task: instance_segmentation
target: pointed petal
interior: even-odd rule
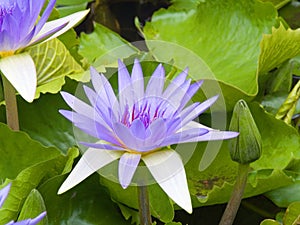
[[[134,91],[131,84],[131,80],[130,75],[124,63],[120,60],[118,60],[118,89],[121,112],[124,112],[124,109],[126,108],[126,104],[129,108],[133,105],[134,97]]]
[[[101,105],[107,105],[102,110],[102,111],[106,110],[107,106],[110,106],[111,109],[114,117],[117,117],[119,112],[119,103],[118,101],[111,85],[107,79],[103,74],[99,74],[95,68],[91,67],[90,68],[91,80],[95,91],[97,95],[96,98],[96,105],[101,107]]]
[[[91,106],[84,102],[72,95],[66,92],[62,91],[60,92],[64,100],[74,111],[87,117],[92,119],[95,118],[95,112],[93,108]]]
[[[172,104],[173,108],[177,110],[181,105],[181,103],[188,90],[189,89],[191,80],[187,80],[181,85],[177,87],[177,88],[171,96],[169,96],[168,101]]]
[[[163,95],[164,98],[168,98],[173,94],[175,90],[185,82],[188,72],[188,68],[186,68],[186,69],[173,79],[168,86],[164,92]]]
[[[224,140],[234,138],[238,136],[239,134],[238,132],[228,131],[221,131],[213,129],[209,127],[203,125],[194,121],[191,121],[179,130],[181,132],[186,130],[198,128],[203,129],[207,129],[209,132],[201,136],[193,138],[187,141],[192,142],[209,141],[216,140]]]
[[[179,155],[173,150],[167,150],[163,151],[159,151],[142,157],[142,159],[145,163],[154,178],[167,195],[178,205],[189,213],[192,213],[192,206],[189,192],[187,182],[186,176],[183,164],[181,159]]]
[[[214,96],[207,100],[202,103],[196,107],[191,111],[188,109],[194,105],[194,104],[182,111],[181,115],[180,113],[181,118],[183,118],[181,125],[182,126],[186,125],[186,124],[194,119],[209,108],[213,103],[217,100],[218,96]]]
[[[178,132],[181,132],[185,130],[196,128],[203,128],[209,130],[213,130],[213,129],[202,124],[195,121],[191,121],[188,123],[180,129],[179,128]]]
[[[220,140],[224,140],[234,138],[238,136],[239,134],[238,132],[228,131],[224,131],[212,130],[207,133],[201,136],[194,137],[190,139],[188,139],[184,142],[194,142],[207,141]]]
[[[11,183],[9,183],[9,184],[5,186],[5,187],[0,190],[0,208],[1,208],[9,192],[11,187]]]
[[[0,59],[0,69],[3,74],[12,85],[27,102],[32,102],[34,99],[36,90],[37,82],[36,70],[35,65],[31,57],[28,53],[21,53],[23,54],[18,54],[6,57]]]
[[[119,145],[119,143],[116,139],[113,132],[106,126],[92,119],[78,113],[66,110],[59,110],[60,113],[66,118],[71,121],[74,125],[86,133],[101,140],[103,140],[114,144]]]
[[[186,94],[183,98],[181,102],[181,106],[178,109],[178,111],[181,111],[190,100],[195,94],[199,89],[203,83],[203,80],[199,81],[198,81],[190,85],[189,89],[187,90]]]
[[[108,129],[110,129],[109,124],[108,126],[107,121],[110,121],[110,119],[103,120],[105,119],[103,115],[102,118],[93,107],[84,102],[72,95],[66,92],[62,91],[60,93],[65,101],[73,110],[74,111],[81,115],[96,121],[107,128]],[[89,101],[93,101],[93,97],[95,97],[91,95],[96,95],[92,90],[85,86],[84,85],[84,89],[87,94],[88,98],[92,100]],[[91,90],[91,92],[88,91]]]
[[[163,64],[159,64],[155,71],[153,73],[147,85],[146,92],[146,96],[155,96],[160,97],[162,94],[163,89],[165,81],[165,71],[162,65]]]
[[[134,65],[132,71],[132,77],[131,75],[132,84],[135,95],[135,102],[136,102],[142,99],[144,95],[144,81],[142,69],[139,61],[137,60],[139,59],[135,59]]]
[[[49,31],[54,30],[54,29],[63,25],[66,24],[64,27],[45,40],[43,41],[45,42],[57,37],[64,33],[73,27],[83,19],[89,12],[89,10],[83,10],[85,11],[80,11],[65,17],[55,20],[47,22],[42,28],[38,34],[34,37],[30,43],[30,45],[44,38],[45,38],[46,34],[50,35],[49,34]]]
[[[31,225],[36,224],[40,221],[46,216],[46,212],[42,212],[40,215],[33,219],[32,218],[29,224],[29,225],[33,224]]]
[[[97,101],[97,97],[98,97],[95,91],[91,88],[85,85],[84,84],[83,88],[86,95],[90,103],[94,108],[95,106]]]
[[[125,64],[119,59],[118,62],[118,80],[119,94],[121,94],[121,91],[131,85],[131,82],[130,75]]]
[[[121,154],[122,153],[118,152],[89,148],[80,159],[79,161],[71,173],[64,182],[58,191],[58,194],[61,194],[65,192],[78,184],[92,174],[101,168],[115,160],[119,158],[120,158]]]
[[[39,20],[36,26],[36,31],[35,29],[36,34],[39,33],[39,32],[45,24],[49,17],[56,3],[56,0],[50,0],[46,8],[43,13],[43,14]]]
[[[24,43],[24,48],[27,47],[40,43],[45,42],[48,37],[55,33],[59,31],[67,25],[67,23],[63,24],[62,24],[49,30],[41,35],[37,34],[37,36],[34,32],[33,38],[31,38],[29,42],[26,43],[26,47],[25,44],[25,40],[21,43]],[[34,31],[35,33],[34,29],[32,32]],[[28,36],[27,39],[29,38]]]
[[[138,154],[124,153],[121,157],[119,163],[119,180],[121,185],[125,190],[130,184],[132,179],[138,165],[140,161],[142,155]]]
[[[95,92],[97,93],[98,97],[99,98],[103,99],[104,102],[105,100],[105,104],[109,105],[112,107],[117,101],[117,99],[111,85],[107,79],[103,74],[99,74],[95,68],[91,67],[90,68],[91,79]]]
[[[192,128],[194,129],[185,130],[181,132],[176,133],[166,138],[161,144],[162,146],[166,146],[174,144],[185,143],[189,142],[193,142],[195,141],[191,141],[204,135],[208,133],[209,132],[207,129],[201,128]]]

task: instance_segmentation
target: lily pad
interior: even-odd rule
[[[89,34],[82,34],[80,38],[79,54],[81,54],[89,63],[94,65],[98,70],[103,71],[103,66],[114,65],[114,67],[117,67],[117,60],[120,59],[126,58],[130,56],[139,52],[139,50],[124,39],[120,37],[120,35],[110,30],[106,27],[100,24],[96,23],[95,24],[93,33]]]
[[[278,66],[287,60],[296,56],[300,53],[300,30],[293,30],[289,28],[287,30],[282,24],[277,28],[272,27],[272,34],[265,34],[261,43],[261,52],[259,60],[259,73],[263,74]]]
[[[175,7],[160,10],[153,15],[151,22],[146,23],[144,30],[147,45],[152,53],[160,60],[169,60],[182,61],[189,66],[193,78],[197,80],[205,78],[200,71],[194,70],[194,65],[170,48],[166,53],[164,48],[153,48],[150,41],[154,40],[158,40],[175,43],[193,52],[206,62],[218,81],[235,88],[242,93],[251,96],[256,95],[258,90],[257,77],[257,70],[260,51],[260,42],[264,33],[270,33],[272,28],[276,23],[276,18],[277,14],[275,9],[271,4],[267,4],[256,1],[247,1],[208,1],[202,2],[192,9],[188,10],[179,10]]]
[[[38,190],[34,189],[33,189],[27,197],[25,201],[19,216],[18,219],[18,221],[23,220],[25,220],[29,218],[33,218],[37,217],[41,213],[46,211],[46,209],[44,201]],[[46,217],[38,224],[43,225],[47,225],[47,217]]]
[[[285,214],[284,214],[282,223],[280,223],[277,221],[269,219],[264,220],[260,225],[282,225],[280,224],[289,225],[295,225],[299,224],[300,220],[300,202],[298,201],[299,202],[294,202],[290,204],[286,210]]]
[[[80,65],[76,61],[69,52],[62,42],[57,39],[53,39],[49,41],[29,48],[27,50],[35,62],[37,74],[37,85],[36,98],[38,98],[41,93],[56,93],[60,91],[65,82],[65,77],[69,77],[75,80],[80,81],[88,81],[90,77],[85,77],[83,73],[84,71]]]
[[[71,168],[74,159],[78,154],[78,149],[70,149],[70,150],[67,156],[62,155],[59,150],[53,147],[45,147],[38,142],[31,139],[26,133],[22,132],[11,131],[6,125],[0,123],[0,136],[1,140],[0,151],[2,156],[0,160],[0,177],[2,180],[6,180],[2,187],[6,185],[8,182],[12,182],[10,192],[0,211],[0,224],[5,224],[12,220],[16,220],[19,212],[26,198],[33,189],[51,177],[68,172]]]
[[[56,2],[56,6],[59,13],[61,17],[63,17],[67,15],[69,15],[76,12],[86,9],[89,2],[92,2],[92,0],[59,0]]]
[[[99,185],[99,176],[95,174],[83,182],[67,192],[59,196],[57,195],[57,191],[66,176],[58,176],[51,179],[44,183],[39,189],[44,199],[47,206],[47,212],[49,225],[63,224],[98,225],[127,225],[131,224],[130,222],[125,220],[120,213],[116,204],[112,202],[105,189]]]

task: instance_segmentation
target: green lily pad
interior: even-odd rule
[[[139,50],[124,39],[120,37],[120,35],[110,30],[104,26],[100,24],[95,23],[94,29],[93,33],[89,34],[82,34],[80,38],[80,44],[78,52],[91,64],[96,67],[99,71],[103,71],[103,66],[108,66],[108,65],[116,67],[117,60],[120,59],[126,58],[139,52]]]
[[[283,222],[286,225],[296,225],[300,223],[300,202],[295,202],[290,205],[289,206],[286,211],[286,214],[284,215]]]
[[[298,179],[296,182],[290,185],[283,187],[277,189],[269,192],[265,193],[266,196],[274,202],[277,206],[282,207],[288,207],[291,203],[296,201],[300,201],[300,196],[299,192],[300,182]]]
[[[30,54],[34,61],[36,66],[37,76],[37,85],[36,98],[38,98],[41,93],[56,93],[60,91],[65,82],[65,77],[69,77],[75,80],[80,81],[88,81],[89,77],[84,76],[82,67],[79,65],[69,52],[62,42],[57,39],[54,39],[38,45],[33,46],[27,49],[28,53]]]
[[[166,61],[172,59],[178,61],[190,67],[191,75],[195,80],[206,78],[202,71],[195,70],[193,64],[175,50],[162,48],[153,48],[151,40],[159,40],[174,43],[193,52],[207,64],[215,76],[217,80],[236,89],[240,92],[239,97],[243,93],[250,96],[256,95],[258,90],[257,77],[257,70],[260,51],[260,42],[262,38],[262,34],[271,32],[271,28],[276,24],[276,11],[272,5],[254,1],[247,1],[207,1],[199,3],[195,8],[188,10],[179,10],[175,7],[160,10],[153,15],[151,22],[146,23],[144,30],[147,45],[152,53],[160,60]],[[225,93],[225,97],[233,96]]]
[[[269,71],[279,67],[282,63],[298,54],[300,50],[300,38],[298,30],[286,29],[282,24],[278,24],[277,12],[272,4],[255,1],[212,1],[188,1],[174,0],[174,5],[166,9],[161,9],[153,15],[151,22],[147,22],[143,30],[148,48],[158,61],[169,62],[173,59],[177,65],[189,66],[191,77],[196,80],[205,79],[203,87],[209,90],[217,84],[211,84],[209,80],[218,80],[219,84],[226,102],[227,109],[231,110],[235,102],[241,98],[249,100],[258,93],[258,77],[262,87],[267,86],[260,80],[275,79],[271,76],[266,75]],[[206,64],[210,71],[198,64]]]
[[[25,220],[29,218],[34,218],[38,216],[41,213],[46,211],[46,209],[44,201],[38,190],[34,189],[33,189],[27,197],[23,205],[22,209],[18,218],[18,221]],[[38,224],[43,225],[47,225],[47,217],[46,217]]]
[[[278,66],[287,60],[296,56],[300,53],[300,30],[286,29],[282,24],[277,28],[272,28],[272,34],[265,34],[261,43],[261,52],[259,60],[259,73],[263,74]]]
[[[300,201],[300,194],[298,190],[299,190],[300,184],[300,161],[299,159],[295,159],[290,162],[290,164],[284,169],[290,174],[295,177],[295,181],[293,184],[283,187],[277,189],[269,192],[265,194],[265,195],[273,201],[277,206],[282,207],[287,207],[294,202],[299,201]]]
[[[280,9],[281,8],[290,2],[292,0],[262,0],[262,2],[269,2],[273,4],[274,5],[276,9]]]
[[[45,147],[38,142],[31,139],[26,133],[22,132],[11,131],[6,125],[0,123],[0,137],[1,139],[0,152],[2,156],[0,159],[0,178],[6,182],[0,186],[1,188],[8,184],[7,183],[12,182],[10,192],[0,211],[0,224],[5,224],[12,220],[16,220],[18,213],[21,209],[26,198],[33,189],[48,179],[54,176],[68,172],[71,168],[74,159],[78,154],[78,149],[70,149],[70,150],[67,156],[62,155],[59,150],[53,147]]]
[[[47,206],[47,212],[49,225],[63,224],[98,225],[127,225],[131,224],[130,222],[125,220],[120,213],[116,204],[112,202],[105,189],[99,185],[99,175],[94,174],[83,182],[62,195],[57,196],[57,191],[66,176],[60,176],[54,177],[40,186],[39,190],[41,193]]]
[[[87,8],[87,4],[90,2],[92,2],[92,0],[59,0],[56,2],[56,6],[59,13],[61,17],[63,17],[67,15],[69,15],[76,12],[83,10]]]
[[[289,225],[295,225],[299,224],[300,220],[300,202],[298,201],[299,202],[294,202],[290,204],[286,210],[285,214],[284,214],[282,223],[280,223],[277,221],[269,219],[264,220],[260,225],[282,225],[280,224]]]

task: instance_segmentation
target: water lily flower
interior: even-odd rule
[[[84,86],[85,93],[89,100],[90,105],[65,92],[61,92],[66,103],[75,111],[60,110],[61,114],[71,121],[76,126],[88,134],[102,141],[94,143],[81,143],[89,147],[58,191],[59,195],[76,185],[93,173],[113,161],[119,159],[118,170],[119,182],[123,188],[127,188],[130,184],[140,161],[144,162],[153,177],[168,196],[178,205],[191,214],[192,207],[183,163],[180,156],[176,151],[166,147],[175,144],[204,141],[228,139],[238,136],[237,132],[218,131],[205,126],[193,120],[212,105],[216,101],[217,95],[201,103],[197,102],[186,106],[192,97],[198,90],[202,81],[191,83],[191,79],[187,79],[187,69],[171,81],[169,85],[164,89],[165,83],[165,74],[163,66],[159,65],[153,73],[145,90],[143,73],[139,61],[135,60],[131,76],[123,63],[119,59],[118,78],[118,99],[113,91],[112,87],[103,74],[99,75],[95,69],[90,69],[92,85],[94,89]]]
[[[56,0],[50,0],[40,19],[39,15],[46,0],[2,0],[0,3],[0,70],[3,74],[26,101],[32,102],[34,98],[36,89],[37,81],[36,71],[34,63],[30,55],[26,51],[22,51],[27,47],[36,44],[42,41],[47,41],[62,34],[74,26],[87,15],[88,10],[83,11],[55,20],[48,22],[46,22],[50,15],[52,10],[55,6]]]
[[[47,212],[43,212],[35,218],[33,219],[29,219],[21,221],[16,222],[12,221],[6,224],[7,225],[34,225],[38,223],[45,217],[46,213]],[[11,183],[9,184],[0,190],[0,208],[1,208],[4,202],[7,197],[11,187]]]

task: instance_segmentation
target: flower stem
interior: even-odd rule
[[[237,176],[235,185],[230,200],[227,205],[224,213],[219,224],[220,225],[232,225],[236,216],[239,207],[241,202],[244,191],[247,181],[248,174],[250,166],[250,164],[239,164],[238,170],[238,174]]]
[[[7,125],[12,129],[18,131],[19,129],[19,124],[18,113],[16,97],[16,93],[14,88],[8,80],[2,74],[3,87],[4,91],[4,95],[6,107],[6,111]]]
[[[152,223],[150,210],[149,197],[148,193],[147,186],[137,186],[138,190],[139,207],[140,223],[142,225],[151,225]]]

